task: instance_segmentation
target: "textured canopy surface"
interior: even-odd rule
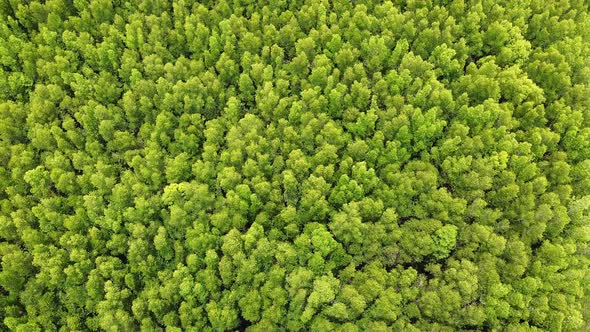
[[[583,0],[397,0],[393,1],[307,0],[213,0],[196,2],[187,0],[0,0],[0,330],[22,331],[590,331],[590,2]]]

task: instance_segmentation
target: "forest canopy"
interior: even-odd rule
[[[174,0],[0,0],[0,330],[23,331],[590,331],[590,2],[582,0],[330,0]]]

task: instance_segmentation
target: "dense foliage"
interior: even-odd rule
[[[34,1],[0,0],[0,330],[24,331],[202,331],[215,330],[416,331],[495,330],[518,331],[589,331],[590,327],[590,6],[585,0],[396,0],[392,2],[336,0],[202,1],[131,0],[58,0]]]

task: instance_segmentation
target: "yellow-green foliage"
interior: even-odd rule
[[[588,0],[396,0],[392,1],[346,0],[130,0],[0,0],[0,331],[590,331],[590,17]]]

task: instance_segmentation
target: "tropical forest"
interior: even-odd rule
[[[235,331],[400,332],[441,331],[590,331],[590,1],[579,0],[0,0],[0,331],[122,331]]]

